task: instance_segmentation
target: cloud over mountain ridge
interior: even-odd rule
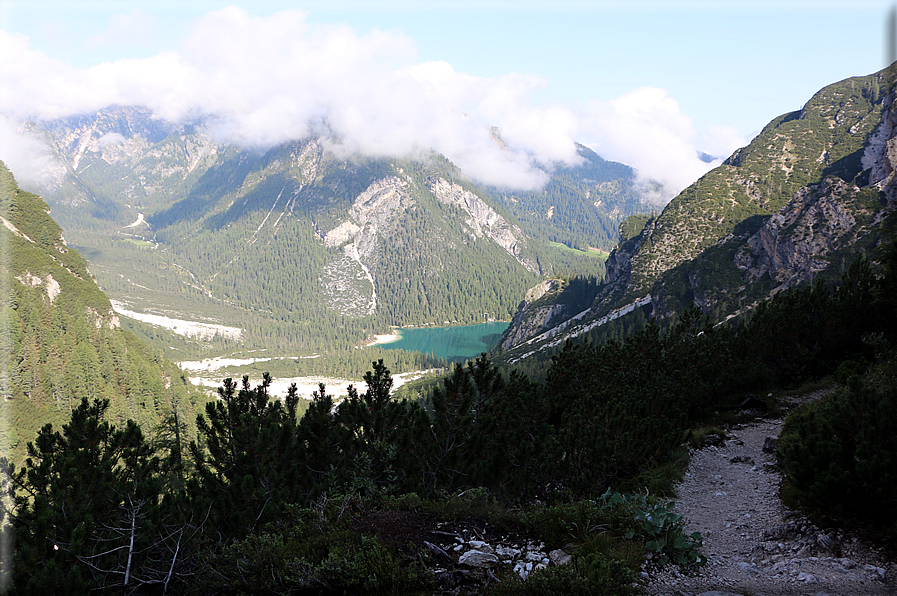
[[[112,104],[147,106],[162,119],[181,122],[211,116],[212,132],[220,141],[261,148],[323,132],[332,148],[378,156],[403,155],[431,148],[447,156],[472,177],[486,184],[522,189],[539,188],[546,180],[545,169],[578,162],[574,141],[585,142],[606,158],[623,161],[676,192],[712,167],[697,158],[696,133],[690,119],[663,89],[639,88],[612,101],[576,106],[534,103],[533,95],[547,83],[539,76],[515,72],[496,77],[480,77],[456,71],[447,61],[416,62],[415,42],[400,32],[375,30],[363,35],[346,26],[312,24],[301,11],[286,11],[265,17],[253,16],[240,8],[230,7],[201,17],[177,49],[138,59],[122,59],[79,70],[29,48],[27,37],[0,31],[0,53],[9,57],[0,66],[5,89],[0,91],[0,112],[16,119],[45,120],[94,111]],[[727,130],[717,132],[726,154],[744,141]],[[15,135],[1,134],[0,159],[6,155]],[[492,127],[500,129],[502,144],[495,142]]]

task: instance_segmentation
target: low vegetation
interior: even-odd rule
[[[877,355],[876,362],[867,372],[868,362],[849,362],[838,371],[847,377],[837,390],[793,413],[782,431],[777,450],[778,460],[785,478],[782,495],[791,505],[804,508],[822,524],[842,523],[859,530],[873,538],[894,545],[897,537],[897,406],[897,354],[890,347],[886,353]],[[881,336],[869,336],[868,341],[876,344]]]
[[[693,309],[666,332],[651,324],[624,342],[568,347],[553,360],[543,384],[516,373],[503,374],[484,356],[455,368],[424,401],[393,400],[391,371],[379,360],[365,376],[365,387],[337,405],[322,385],[304,415],[298,416],[295,389],[279,400],[268,394],[269,376],[256,387],[227,380],[196,422],[197,439],[189,442],[175,419],[151,442],[135,422],[116,427],[107,420],[108,401],[83,399],[60,432],[47,424],[32,444],[24,466],[4,462],[6,528],[17,544],[12,584],[14,593],[88,590],[189,593],[431,593],[437,590],[434,556],[420,540],[397,544],[386,539],[391,533],[362,531],[363,521],[390,511],[419,516],[428,524],[483,523],[573,554],[570,563],[536,571],[525,581],[505,568],[462,588],[469,593],[627,593],[643,565],[679,565],[685,572],[704,563],[698,535],[687,535],[667,499],[687,442],[721,433],[715,425],[746,393],[796,385],[840,367],[848,388],[789,420],[781,447],[782,464],[798,501],[838,515],[855,515],[859,504],[893,525],[893,406],[890,350],[895,324],[893,268],[878,279],[861,259],[846,273],[843,284],[833,290],[821,284],[778,294],[738,328],[712,325]],[[864,382],[855,375],[870,363],[877,363]]]

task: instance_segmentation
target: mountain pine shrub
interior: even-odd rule
[[[897,385],[892,377],[878,383],[854,376],[845,387],[801,409],[790,416],[783,429],[778,445],[777,456],[785,478],[785,496],[809,511],[860,524],[891,538],[897,537]]]

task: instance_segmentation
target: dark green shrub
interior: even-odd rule
[[[431,594],[433,587],[432,575],[416,560],[409,560],[374,538],[341,527],[338,513],[324,504],[320,511],[287,507],[290,518],[285,527],[268,526],[264,532],[205,552],[200,561],[201,569],[193,588],[202,593],[331,594]]]
[[[850,359],[839,364],[834,374],[835,379],[838,383],[847,384],[853,377],[857,377],[863,374],[869,367],[869,363],[862,359]]]
[[[578,596],[589,596],[601,594],[611,594],[620,595],[637,593],[634,585],[636,573],[619,560],[609,558],[597,553],[584,556],[576,556],[569,564],[557,567],[549,566],[530,575],[525,582],[514,577],[505,580],[489,593],[493,595],[555,596],[560,594]]]
[[[777,456],[786,481],[785,494],[807,509],[845,520],[854,520],[892,536],[897,536],[897,388],[891,383],[872,387],[855,376],[849,386],[795,412],[787,419],[778,444]]]

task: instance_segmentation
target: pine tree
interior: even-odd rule
[[[124,429],[118,429],[103,418],[109,407],[108,400],[89,402],[84,398],[59,433],[48,424],[42,428],[35,441],[28,444],[28,458],[20,470],[4,459],[2,463],[3,478],[10,500],[2,500],[4,517],[12,523],[16,545],[14,580],[16,588],[23,593],[85,593],[93,589],[115,586],[131,587],[158,581],[150,554],[158,540],[156,521],[160,499],[159,462],[136,424],[129,420]]]

